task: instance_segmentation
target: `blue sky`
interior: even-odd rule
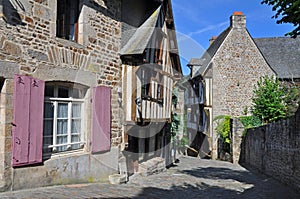
[[[279,37],[292,30],[293,26],[289,24],[277,24],[275,19],[271,18],[276,13],[272,11],[272,7],[260,3],[262,0],[172,0],[173,11],[181,60],[182,67],[184,75],[189,74],[189,69],[185,66],[192,57],[200,57],[205,49],[207,49],[209,45],[209,39],[213,36],[217,36],[230,25],[229,17],[236,11],[242,11],[246,17],[246,27],[253,38],[270,37]]]

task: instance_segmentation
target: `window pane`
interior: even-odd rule
[[[68,124],[67,119],[58,119],[57,122],[57,135],[60,135],[67,134],[67,130]]]
[[[43,131],[44,136],[51,136],[53,133],[53,120],[44,120],[44,131],[43,129],[44,133]]]
[[[50,97],[54,97],[54,86],[45,86],[45,96]]]
[[[68,104],[66,103],[58,103],[58,110],[57,117],[60,118],[67,118],[68,116]]]
[[[63,136],[57,136],[57,144],[63,144],[67,143],[67,135]]]
[[[60,152],[67,151],[67,146],[59,146],[61,147],[57,147],[57,152]]]
[[[80,144],[74,144],[76,145],[72,145],[71,149],[75,150],[76,149],[80,149],[80,147],[81,149]]]
[[[43,143],[43,153],[50,153],[52,152],[52,148],[48,148],[50,147],[48,146],[53,144],[53,140],[52,131],[50,135],[45,135],[45,131],[44,130]]]
[[[45,102],[44,105],[44,118],[53,118],[54,108],[53,104],[50,102]]]
[[[67,142],[67,136],[57,136],[57,144],[66,144]],[[57,147],[57,150],[60,151],[66,151],[67,149],[67,145],[63,146],[61,146]]]
[[[79,135],[72,135],[71,139],[72,143],[79,142],[80,142],[80,138]],[[72,149],[79,149],[80,148],[80,144],[74,144],[76,145],[72,145]]]
[[[81,114],[81,104],[72,104],[72,118],[77,117],[75,118],[80,118]]]
[[[71,22],[69,28],[69,40],[74,41],[75,41],[75,25],[73,21],[75,20],[74,17],[74,12],[75,11],[71,10],[71,14],[70,19]]]
[[[69,96],[69,89],[66,87],[58,87],[58,96],[56,97],[63,98],[68,98]]]
[[[80,98],[80,96],[79,89],[75,88],[72,88],[72,97],[75,98]]]
[[[80,133],[81,129],[81,120],[80,119],[74,120],[73,118],[72,123],[72,127],[71,132],[72,134],[76,134]]]
[[[43,141],[44,147],[46,149],[50,148],[47,146],[52,145],[53,137],[51,136],[46,136],[48,137],[43,137]]]
[[[72,139],[71,137],[72,143],[77,142],[81,141],[80,140],[79,136],[77,135],[72,135]]]
[[[51,136],[45,136],[44,135],[43,140],[44,145],[47,145],[47,147],[50,145],[52,145],[53,137]]]

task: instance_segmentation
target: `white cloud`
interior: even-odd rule
[[[205,32],[216,29],[223,27],[226,25],[228,25],[229,21],[227,21],[229,20],[225,21],[221,23],[214,25],[210,25],[204,28],[198,29],[200,30],[194,31],[189,33],[188,36],[192,37],[192,36],[203,33],[204,32]]]

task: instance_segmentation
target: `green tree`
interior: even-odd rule
[[[259,119],[265,123],[268,123],[276,121],[286,117],[287,113],[286,94],[286,92],[284,88],[281,84],[279,80],[277,79],[266,76],[265,78],[259,78],[261,79],[257,82],[257,86],[254,89],[254,96],[252,99],[253,106],[252,109],[252,113],[253,115],[258,117]]]
[[[289,23],[293,24],[295,27],[295,29],[285,35],[288,36],[295,38],[300,34],[300,0],[262,0],[261,4],[266,4],[270,6],[272,6],[272,10],[277,12],[276,13],[272,18],[274,18],[278,20],[276,21],[278,24]]]
[[[216,127],[216,131],[219,135],[223,143],[222,146],[222,150],[225,152],[230,153],[230,148],[231,138],[230,134],[231,130],[231,120],[230,116],[226,115],[220,115],[216,117],[215,116],[214,121],[216,121],[217,126]]]

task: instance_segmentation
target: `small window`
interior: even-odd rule
[[[79,8],[79,0],[57,0],[57,22],[56,26],[57,30],[57,37],[77,42],[78,40],[78,28]]]
[[[145,96],[149,96],[151,95],[150,90],[150,85],[151,75],[151,71],[144,69],[142,69],[142,74],[141,81],[142,85],[141,87],[142,97]]]
[[[4,84],[5,80],[3,77],[0,77],[0,94],[2,92],[2,88]]]
[[[63,83],[55,83],[54,82],[46,84],[45,89],[44,114],[44,127],[43,146],[43,150],[44,156],[48,154],[48,155],[54,152],[61,152],[70,150],[74,150],[82,148],[84,144],[84,136],[83,131],[82,124],[84,117],[83,111],[84,97],[86,90],[83,86],[71,84]]]

